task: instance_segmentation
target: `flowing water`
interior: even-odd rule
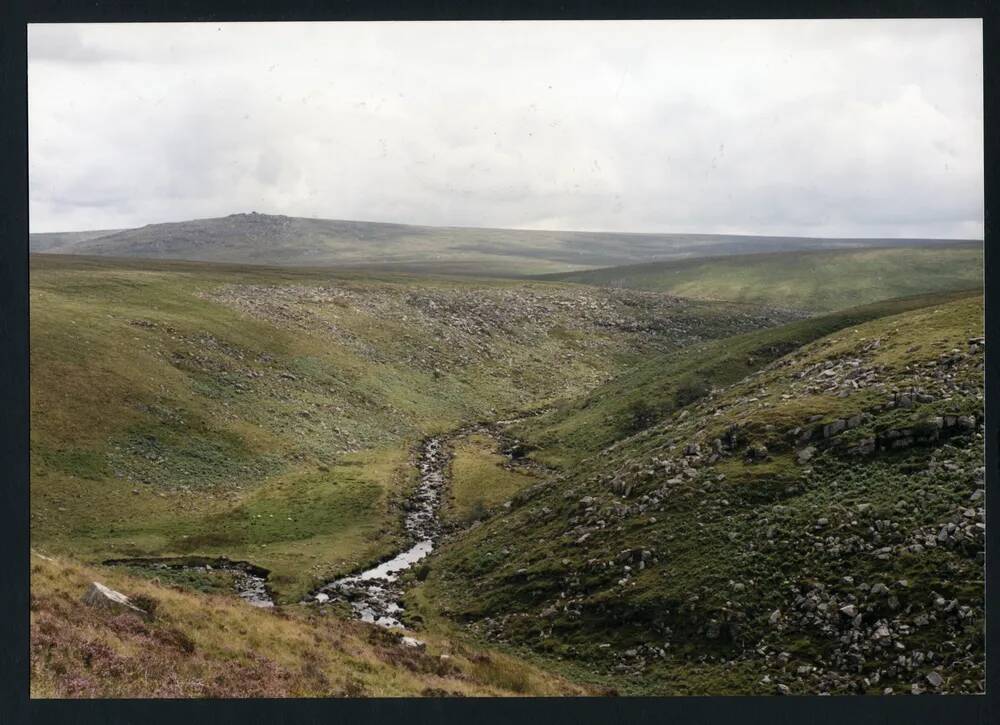
[[[441,501],[447,482],[446,472],[449,460],[442,438],[430,437],[421,444],[417,463],[420,474],[419,482],[412,496],[407,500],[404,528],[413,544],[407,549],[375,566],[361,572],[340,578],[321,586],[307,601],[322,603],[338,600],[349,602],[356,616],[361,620],[390,628],[403,627],[400,617],[403,611],[401,603],[404,591],[399,576],[431,553],[442,529],[438,514]],[[250,605],[263,608],[275,607],[273,597],[267,585],[268,571],[244,561],[235,561],[222,557],[211,559],[200,557],[112,559],[105,564],[140,566],[156,569],[221,570],[233,573],[237,594]],[[546,411],[537,411],[527,416],[493,422],[492,426],[509,425]],[[459,436],[472,430],[487,430],[491,424],[469,426],[454,432],[452,436]]]
[[[313,595],[314,601],[322,603],[337,599],[348,601],[359,619],[386,627],[403,627],[399,617],[403,610],[400,604],[403,592],[398,576],[431,553],[441,530],[438,510],[446,481],[445,470],[449,461],[440,438],[428,438],[421,446],[418,462],[420,480],[415,492],[409,501],[404,523],[405,530],[415,543],[409,548],[390,559],[362,572],[338,579],[323,586]]]

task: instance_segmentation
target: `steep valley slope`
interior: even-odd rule
[[[73,560],[34,552],[31,557],[31,695],[43,698],[161,698],[514,696],[603,695],[602,689],[581,686],[496,650],[425,633],[416,648],[395,633],[301,606],[260,611],[221,593],[207,593],[105,567],[90,567]],[[97,579],[130,596],[148,615],[110,612],[79,605],[79,592]]]
[[[581,680],[615,687],[624,694],[705,694],[982,692],[984,688],[984,611],[983,298],[977,293],[957,293],[883,303],[758,332],[645,364],[583,398],[507,430],[506,450],[549,464],[548,472],[446,544],[421,572],[408,604],[443,626],[454,626]],[[499,465],[517,470],[517,458]]]

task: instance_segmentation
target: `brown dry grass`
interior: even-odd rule
[[[169,698],[289,697],[574,695],[587,694],[585,690],[506,655],[480,651],[436,637],[418,634],[428,644],[425,652],[401,645],[397,634],[297,605],[267,611],[254,609],[233,598],[174,589],[109,568],[87,567],[65,559],[48,558],[35,552],[32,557],[31,626],[31,696],[38,698],[123,698],[140,697]],[[79,600],[90,582],[97,580],[155,608],[155,616],[147,620],[133,614],[94,609]]]

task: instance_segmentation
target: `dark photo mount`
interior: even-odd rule
[[[985,129],[996,108],[996,13],[992,3],[265,3],[14,2],[6,13],[0,52],[4,103],[0,168],[7,169],[1,226],[0,370],[3,372],[2,458],[9,484],[0,488],[8,518],[0,546],[13,560],[2,588],[0,721],[19,722],[509,721],[532,716],[548,722],[992,722],[999,716],[988,674],[997,671],[997,597],[975,601],[973,569],[982,567],[986,591],[996,587],[995,567],[982,551],[997,544],[984,504],[997,490],[996,357],[986,348],[997,332],[988,282],[993,191],[996,189],[996,139],[984,134],[984,240],[960,245],[913,239],[869,245],[884,255],[893,295],[865,298],[859,284],[782,299],[772,296],[781,283],[798,283],[801,270],[773,262],[791,253],[858,281],[856,249],[811,247],[807,237],[755,235],[753,254],[735,255],[738,234],[699,241],[674,258],[628,258],[605,237],[572,231],[572,250],[587,250],[594,258],[572,267],[545,232],[523,232],[531,251],[513,260],[508,229],[476,229],[476,236],[454,242],[455,255],[423,266],[405,255],[417,237],[451,225],[347,222],[243,207],[232,214],[138,224],[83,240],[88,269],[136,283],[143,269],[193,280],[207,268],[219,287],[202,285],[181,310],[177,289],[127,291],[108,297],[124,306],[153,293],[166,295],[144,311],[129,307],[113,333],[135,342],[135,352],[162,345],[166,370],[196,382],[208,411],[221,399],[250,421],[253,407],[290,399],[287,428],[301,445],[297,486],[322,503],[332,500],[322,481],[336,479],[342,496],[361,487],[354,474],[367,465],[362,425],[409,431],[404,453],[413,487],[388,495],[389,523],[371,548],[326,576],[298,581],[268,552],[278,541],[299,541],[312,509],[256,501],[239,522],[220,514],[211,528],[187,515],[183,537],[201,542],[149,557],[150,549],[124,545],[144,522],[71,523],[109,538],[119,549],[89,550],[78,564],[50,538],[40,550],[31,532],[75,508],[62,488],[51,499],[29,499],[29,470],[40,481],[54,471],[84,482],[119,476],[117,506],[160,501],[206,481],[222,489],[238,477],[270,476],[280,469],[267,454],[248,453],[247,440],[211,432],[181,443],[177,433],[200,413],[169,394],[128,400],[141,424],[114,440],[122,451],[97,464],[71,445],[46,440],[36,405],[64,386],[47,366],[48,350],[29,338],[29,254],[32,273],[56,296],[76,253],[46,255],[29,232],[27,24],[353,20],[683,19],[701,18],[983,18]],[[83,607],[119,627],[123,642],[162,642],[178,659],[204,656],[199,640],[183,631],[192,620],[173,599],[194,591],[266,608],[324,611],[349,623],[329,639],[364,647],[374,672],[402,663],[411,676],[469,687],[468,694],[426,684],[421,698],[374,696],[365,677],[328,683],[329,697],[288,697],[278,685],[287,671],[262,665],[244,700],[233,689],[176,692],[177,699],[106,698],[80,684],[79,694],[48,693],[31,697],[30,617],[53,623],[57,613]],[[719,683],[739,681],[743,658],[720,656],[749,641],[765,645],[752,696],[633,694],[617,684],[704,640],[710,657],[698,662],[699,677]],[[325,351],[283,355],[263,345],[259,334],[199,321],[186,328],[182,317],[212,307],[275,329],[275,340],[292,345],[275,320],[293,314],[295,330],[326,338],[372,366],[412,361],[391,387],[360,387],[356,400],[337,388],[353,383],[342,358],[324,361]],[[755,553],[714,584],[729,588],[684,601],[645,583],[684,551],[663,525],[679,526],[685,537],[719,525],[719,552],[734,541]],[[323,270],[309,269],[309,251],[249,251],[265,266],[248,272],[246,260],[149,253],[187,239],[210,239],[231,250],[258,233],[290,250],[300,238],[338,250],[337,240],[352,236],[382,249],[375,271],[371,259],[322,259]],[[471,360],[505,382],[475,401],[475,414],[427,435],[409,416],[418,405],[446,407],[449,396],[485,385],[466,372]],[[782,582],[758,595],[759,551],[775,552],[788,573],[804,561],[852,579],[786,576],[785,605],[769,605]],[[879,320],[900,321],[890,334],[906,339],[898,378],[887,377],[888,354],[869,342],[848,347],[837,332],[881,330]],[[834,674],[866,671],[865,663],[897,660],[909,679],[886,697],[878,678],[849,694]],[[985,324],[939,351],[931,310],[945,309],[971,324],[971,297],[985,302]],[[741,297],[738,303],[706,291],[722,276],[772,274],[770,298]],[[422,639],[430,600],[451,616],[450,627],[475,623],[476,645],[449,643],[438,633]],[[411,280],[473,276],[484,257],[496,263],[489,282],[461,294]],[[669,647],[607,642],[608,621],[655,630]],[[324,310],[375,310],[404,323],[366,339],[361,318],[326,316]],[[717,426],[725,406],[772,402],[779,415]],[[648,363],[629,370],[587,357],[581,339]],[[124,583],[130,609],[119,610],[112,593],[86,590],[95,570]],[[826,409],[796,407],[800,400],[851,388],[838,400],[870,400]],[[237,531],[269,546],[237,551],[211,548]],[[574,385],[586,363],[609,381],[596,394]],[[600,678],[575,680],[580,671],[563,664],[609,658]],[[409,627],[403,638],[368,633],[355,619]],[[496,662],[533,662],[530,676],[490,674]],[[537,286],[529,303],[516,301],[497,278]],[[702,360],[670,358],[667,346],[709,345]],[[968,657],[947,653],[919,632],[945,632]],[[328,431],[340,457],[327,460],[322,445],[302,431]],[[577,596],[573,593],[639,587],[636,598]],[[96,648],[83,680],[114,669]],[[524,692],[523,697],[448,697],[483,693],[476,686]],[[962,580],[922,598],[927,576]],[[517,358],[531,334],[553,347]],[[827,499],[801,475],[839,483]],[[56,308],[32,296],[35,323]],[[856,578],[837,567],[857,556],[864,564]],[[896,499],[883,503],[866,488],[873,480]],[[669,506],[683,507],[695,492],[706,504],[693,503],[674,521]],[[461,476],[481,476],[481,489],[462,489]],[[96,429],[115,405],[89,412]],[[159,602],[142,581],[174,593]],[[383,284],[415,285],[396,299]],[[889,550],[910,558],[905,566],[888,565]],[[557,494],[548,488],[559,475],[573,482]],[[985,647],[985,693],[975,677]],[[389,586],[373,585],[369,574],[391,574]],[[970,294],[963,275],[988,283]],[[796,497],[816,496],[810,507],[794,508]],[[823,697],[804,683],[822,683],[832,691]],[[930,491],[938,479],[955,489]]]

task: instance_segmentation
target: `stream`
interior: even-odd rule
[[[403,628],[400,618],[403,611],[401,604],[404,592],[399,576],[430,554],[443,529],[438,512],[447,482],[446,470],[451,457],[444,447],[444,441],[472,431],[515,423],[546,411],[540,410],[526,416],[484,424],[470,425],[452,432],[447,438],[433,437],[425,439],[420,446],[417,461],[420,477],[415,490],[405,503],[404,528],[413,545],[369,569],[333,580],[317,588],[304,602],[322,604],[333,601],[349,601],[356,618],[387,628]],[[245,561],[236,561],[223,557],[120,558],[106,561],[106,565],[122,565],[155,569],[225,571],[234,574],[234,585],[238,596],[252,606],[266,608],[276,606],[267,583],[269,571]],[[504,451],[511,458],[519,457],[518,450]]]
[[[210,558],[204,557],[170,557],[168,558],[135,558],[106,560],[102,564],[114,566],[127,566],[145,568],[156,570],[184,570],[209,572],[216,571],[224,571],[234,575],[234,586],[239,597],[252,606],[260,608],[271,608],[275,606],[272,595],[267,585],[269,571],[245,561],[236,561],[223,557]]]
[[[324,603],[333,600],[345,600],[349,602],[356,616],[363,621],[389,628],[404,627],[398,616],[404,611],[400,603],[404,591],[398,576],[431,553],[441,528],[438,511],[446,481],[445,470],[449,460],[440,438],[433,437],[424,441],[421,446],[418,461],[420,480],[413,495],[408,499],[404,527],[414,545],[378,565],[358,573],[337,579],[322,586],[313,594],[313,601]]]
[[[399,582],[399,575],[427,556],[433,550],[434,542],[442,531],[438,511],[446,481],[445,470],[449,460],[441,438],[431,437],[421,444],[418,460],[420,479],[416,489],[404,505],[406,509],[404,528],[413,545],[378,565],[359,573],[337,579],[320,587],[307,601],[323,603],[335,600],[347,600],[359,619],[385,627],[403,627],[398,615],[403,611],[399,603],[404,592]],[[244,561],[234,561],[226,558],[172,557],[168,558],[136,558],[107,560],[103,564],[139,567],[157,570],[225,571],[234,574],[234,585],[238,596],[252,606],[263,608],[275,607],[274,600],[267,584],[269,571]]]

